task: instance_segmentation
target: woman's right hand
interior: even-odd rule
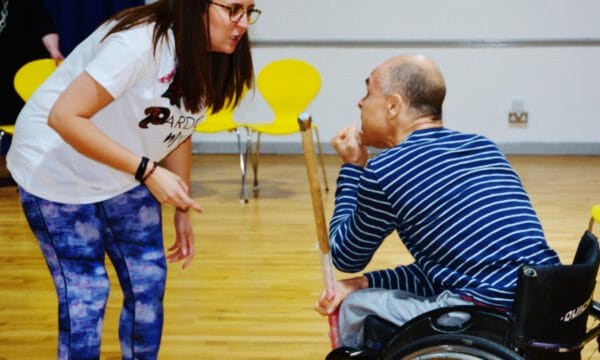
[[[189,188],[183,179],[174,173],[163,167],[157,166],[153,173],[145,180],[145,184],[154,197],[162,204],[169,204],[181,210],[185,210],[192,209],[198,212],[202,212],[203,211],[202,207],[191,198],[189,194]],[[150,170],[150,166],[147,171],[147,174]]]

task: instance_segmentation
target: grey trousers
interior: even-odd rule
[[[340,345],[355,348],[361,348],[363,344],[363,327],[365,318],[369,315],[376,315],[399,326],[425,312],[443,307],[472,304],[471,302],[464,300],[458,295],[447,290],[434,297],[421,297],[409,292],[398,290],[391,290],[376,288],[368,288],[351,293],[342,303],[339,312]]]

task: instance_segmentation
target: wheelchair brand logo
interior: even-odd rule
[[[581,305],[574,309],[570,310],[561,317],[560,320],[564,322],[569,322],[575,319],[584,313],[585,311],[589,306],[592,300],[591,296],[585,303]]]

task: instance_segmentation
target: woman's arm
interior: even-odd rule
[[[188,194],[190,193],[191,177],[191,165],[192,143],[192,138],[190,135],[186,140],[181,143],[177,148],[170,152],[164,160],[165,167],[179,176],[186,185]]]
[[[85,72],[75,79],[71,85],[60,95],[49,114],[48,123],[66,142],[83,155],[118,170],[134,175],[141,160],[141,155],[133,153],[102,132],[90,119],[95,114],[114,100],[108,91]],[[188,188],[185,182],[176,174],[164,168],[158,167],[146,181],[147,187],[159,202],[170,204],[182,209],[186,209],[190,207],[201,212],[201,207],[188,196]],[[146,175],[150,172],[152,166],[147,166]]]
[[[175,211],[174,220],[176,235],[175,243],[167,250],[171,253],[167,257],[170,262],[178,262],[184,259],[183,268],[186,268],[192,260],[195,254],[195,242],[189,208],[185,209],[177,208]],[[183,182],[188,196],[191,196],[191,158],[192,142],[190,136],[166,157],[164,161],[165,167],[178,175]],[[192,200],[195,210],[201,212],[203,209]]]
[[[134,154],[113,140],[100,130],[93,122],[89,121],[91,117],[114,100],[107,90],[98,83],[90,76],[84,72],[76,78],[70,86],[60,95],[49,114],[48,123],[62,138],[76,150],[86,156],[109,166],[127,173],[134,174],[140,161],[140,156]]]

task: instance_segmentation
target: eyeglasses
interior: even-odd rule
[[[222,4],[214,1],[210,1],[210,3],[225,9],[229,10],[229,17],[231,22],[235,23],[239,22],[242,18],[245,13],[249,24],[253,24],[257,21],[261,14],[261,10],[256,9],[252,8],[246,9],[240,4],[236,3],[237,4],[228,5]]]

